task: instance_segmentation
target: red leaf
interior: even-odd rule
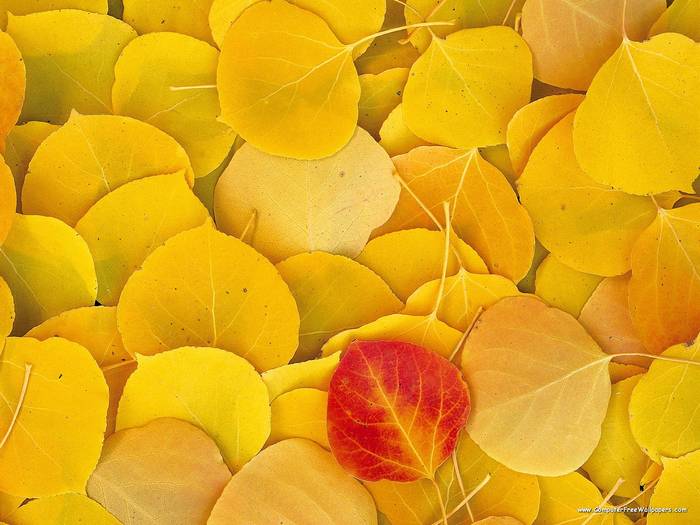
[[[432,478],[436,469],[454,450],[459,432],[465,426],[470,407],[468,389],[458,369],[444,358],[417,345],[391,341],[357,341],[349,345],[330,383],[328,405],[328,434],[332,452],[343,467],[358,478],[370,481],[385,479],[396,481],[412,481],[422,478]]]

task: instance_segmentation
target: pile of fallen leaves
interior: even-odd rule
[[[501,0],[123,0],[0,0],[0,233],[0,521],[13,525],[466,525],[678,525],[700,524],[700,338],[700,183],[700,20],[700,0]]]

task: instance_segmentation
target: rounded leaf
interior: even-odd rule
[[[332,375],[337,367],[341,354],[337,352],[327,357],[286,365],[263,372],[261,376],[268,389],[270,400],[274,401],[278,396],[295,389],[310,388],[327,391]]]
[[[179,33],[212,43],[213,41],[208,21],[212,0],[123,0],[123,20],[133,27],[140,35],[156,32],[166,32]]]
[[[13,175],[1,154],[0,157],[0,246],[2,245],[11,230],[15,215],[17,200],[15,185]]]
[[[304,438],[314,441],[328,450],[329,448],[326,418],[328,399],[328,393],[324,391],[310,388],[300,388],[282,394],[271,402],[271,430],[268,444],[273,444],[289,438]]]
[[[24,100],[26,80],[25,66],[20,51],[11,37],[0,30],[0,76],[3,80],[0,86],[0,154],[4,151],[4,143],[6,137],[19,118]],[[4,9],[0,6],[0,19]],[[0,21],[0,29],[5,25]]]
[[[88,523],[92,525],[121,525],[119,521],[95,501],[83,495],[70,493],[33,500],[22,506],[17,512],[12,515],[12,525],[45,525],[49,523]]]
[[[551,306],[556,307],[574,316],[578,317],[584,305],[603,278],[599,276],[577,271],[562,263],[552,255],[548,255],[539,265],[536,272],[535,294]]]
[[[651,498],[650,507],[679,509],[685,508],[686,512],[669,514],[661,513],[649,513],[647,521],[647,525],[694,525],[700,518],[700,514],[698,510],[700,503],[697,487],[700,482],[700,449],[678,459],[668,458],[663,460],[663,471]]]

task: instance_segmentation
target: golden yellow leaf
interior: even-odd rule
[[[261,0],[212,0],[208,15],[208,20],[209,26],[213,39],[219,48],[221,48],[227,32],[231,25],[243,11]]]
[[[360,263],[368,267],[380,276],[403,302],[419,287],[427,282],[441,277],[445,254],[445,233],[419,228],[389,233],[372,239],[356,259]],[[461,267],[473,273],[487,273],[486,265],[476,252],[459,238],[452,238],[447,261],[447,275],[455,275]]]
[[[22,121],[39,120],[63,124],[68,118],[72,110],[85,114],[112,114],[111,91],[114,80],[113,67],[123,48],[136,36],[136,32],[127,24],[109,16],[70,9],[29,14],[24,16],[9,16],[7,32],[15,41],[22,54],[27,74],[27,90],[21,117]]]
[[[16,123],[20,115],[25,94],[26,74],[25,68],[21,54],[12,38],[0,30],[0,77],[2,81],[0,85],[0,154],[4,152],[5,146],[5,138]],[[0,0],[0,28],[5,27],[1,20],[3,13],[2,0]]]
[[[287,365],[266,371],[262,373],[262,378],[268,389],[270,400],[274,401],[278,396],[295,389],[310,388],[327,391],[330,380],[337,367],[341,354],[337,352],[325,357]]]
[[[8,338],[0,355],[0,400],[0,471],[13,474],[0,476],[0,490],[12,494],[27,497],[41,497],[67,492],[84,493],[86,483],[99,458],[105,429],[108,400],[107,386],[97,365],[88,351],[78,344],[59,338],[53,338],[44,342],[29,338]]]
[[[0,491],[0,519],[9,520],[11,516],[20,506],[24,502],[26,498],[21,496],[14,496]]]
[[[700,40],[700,2],[697,0],[675,0],[659,18],[652,27],[650,31],[650,36],[668,32],[684,34],[697,42]]]
[[[260,525],[276,525],[282,522],[312,525],[377,525],[376,509],[371,497],[361,485],[338,465],[331,454],[313,442],[302,439],[289,439],[276,444],[264,450],[232,478],[214,508],[207,525],[229,525],[233,515],[238,522]]]
[[[30,163],[22,194],[22,208],[24,213],[46,215],[56,217],[73,226],[101,197],[130,181],[154,175],[183,172],[188,181],[192,183],[192,174],[188,157],[180,145],[173,139],[153,126],[128,117],[105,115],[81,115],[73,113],[67,123],[42,142]]]
[[[533,297],[511,297],[503,299],[482,314],[467,339],[462,355],[462,367],[472,395],[472,411],[467,426],[470,437],[490,456],[513,470],[540,475],[553,476],[565,474],[581,466],[598,443],[610,395],[611,386],[607,367],[611,357],[604,354],[576,320],[568,314],[547,306]]]
[[[105,525],[121,525],[118,520],[96,502],[81,494],[68,493],[38,499],[29,502],[12,515],[12,525],[76,524]]]
[[[665,8],[665,0],[528,0],[522,10],[522,28],[523,36],[533,52],[536,79],[557,86],[585,90],[602,65],[614,52],[624,37],[640,40],[646,37],[648,30]]]
[[[700,49],[695,42],[682,35],[667,33],[641,43],[624,40],[616,52],[602,67],[592,83],[585,99],[577,111],[574,132],[576,155],[582,168],[592,179],[630,193],[643,195],[675,190],[692,192],[692,183],[697,178],[700,161]]]
[[[169,525],[205,523],[212,508],[231,476],[215,443],[200,429],[186,422],[175,419],[164,418],[152,421],[139,428],[125,429],[111,436],[105,442],[101,458],[87,485],[88,495],[103,506],[122,522],[132,525],[153,524]]]
[[[437,318],[453,328],[462,332],[466,331],[478,313],[494,304],[504,297],[520,295],[520,293],[513,282],[499,275],[480,274],[472,273],[460,268],[456,275],[445,278],[443,293],[440,297],[441,283],[440,279],[427,282],[410,295],[406,302],[406,306],[402,313],[414,315],[428,315],[435,311],[436,303],[438,306],[436,313]]]
[[[115,113],[130,116],[151,124],[170,135],[180,143],[188,153],[196,177],[203,177],[216,169],[228,155],[236,137],[235,132],[228,126],[218,120],[220,112],[219,95],[212,85],[216,82],[216,72],[219,56],[217,50],[205,43],[189,36],[172,33],[156,33],[142,36],[134,40],[124,49],[115,66],[115,79],[112,95]]]
[[[298,340],[299,316],[293,296],[273,265],[244,243],[214,230],[210,224],[177,234],[148,256],[141,268],[130,277],[122,293],[118,307],[118,324],[127,350],[132,354],[150,355],[181,346],[210,346],[226,349],[248,359],[258,370],[265,370],[288,363],[296,349]]]
[[[391,157],[407,153],[417,147],[430,145],[430,143],[418,137],[406,126],[403,111],[403,104],[398,104],[390,113],[381,126],[379,132],[380,140],[380,144],[387,152]]]
[[[0,0],[0,31],[6,28],[8,12],[14,15],[24,15],[38,12],[65,9],[74,9],[102,14],[107,14],[108,8],[108,4],[107,0],[33,0],[29,1],[25,0]]]
[[[103,305],[116,305],[122,290],[130,275],[140,267],[148,255],[168,239],[178,233],[201,225],[211,220],[207,211],[189,187],[181,171],[173,174],[148,177],[127,183],[108,194],[94,204],[76,224],[76,230],[86,241],[94,259],[98,282],[97,301]]]
[[[507,146],[515,173],[519,176],[525,167],[533,150],[550,129],[567,115],[576,109],[585,97],[579,94],[563,94],[544,97],[534,101],[518,110],[508,124],[507,133]]]
[[[448,359],[457,353],[463,341],[462,333],[446,324],[433,316],[420,316],[401,314],[393,314],[379,319],[356,329],[347,330],[336,335],[327,341],[322,348],[323,356],[329,356],[335,353],[344,351],[347,346],[355,340],[378,340],[397,341],[419,345]]]
[[[294,356],[293,361],[302,361],[317,356],[323,344],[331,337],[340,331],[361,326],[383,316],[398,312],[403,308],[403,304],[393,293],[385,282],[375,273],[357,262],[347,258],[322,252],[313,252],[296,255],[278,263],[277,269],[289,287],[297,305],[301,321],[298,347]]]
[[[540,493],[536,477],[510,470],[489,457],[463,432],[460,437],[454,456],[441,465],[436,474],[436,479],[446,513],[451,515],[448,521],[449,525],[473,523],[465,506],[459,506],[468,494],[478,486],[489,476],[488,481],[469,501],[468,505],[475,521],[494,515],[509,515],[528,525],[534,521],[539,507]],[[431,481],[423,479],[415,482],[403,483],[384,481],[365,484],[375,498],[379,510],[388,516],[393,525],[422,525],[442,522],[440,499]],[[488,525],[496,525],[487,520]]]
[[[394,209],[400,193],[400,186],[393,176],[394,167],[388,155],[366,131],[358,127],[351,141],[333,156],[318,160],[298,160],[274,156],[247,144],[235,153],[231,162],[220,178],[215,191],[215,214],[218,227],[226,233],[239,236],[248,228],[252,231],[252,246],[275,262],[298,253],[320,250],[354,257],[361,252],[373,230],[387,221]]]
[[[203,177],[197,178],[192,190],[209,212],[210,216],[214,217],[214,200],[215,188],[221,175],[230,162],[236,149],[236,143],[224,160],[215,170]]]
[[[552,128],[538,144],[518,181],[518,188],[523,203],[532,218],[537,237],[544,247],[563,263],[580,272],[606,276],[620,275],[630,270],[630,254],[633,245],[641,233],[654,219],[657,207],[650,198],[630,195],[596,182],[584,173],[576,160],[572,138],[574,115],[570,114]]]
[[[200,427],[216,442],[227,464],[232,470],[237,471],[260,451],[268,437],[270,429],[270,413],[268,393],[264,383],[253,367],[244,359],[224,350],[202,347],[184,347],[154,356],[137,356],[138,368],[127,381],[117,415],[117,430],[141,426],[155,419],[166,417],[181,419]]]
[[[648,456],[658,463],[662,457],[679,457],[700,448],[700,415],[697,410],[700,400],[700,368],[696,365],[676,362],[654,361],[634,389],[629,405],[629,411],[632,433],[637,442]],[[667,357],[678,358],[700,363],[700,337],[691,345],[681,344],[671,347],[660,355]]]
[[[509,516],[490,516],[481,520],[474,522],[474,525],[523,525],[522,522]]]
[[[106,436],[114,432],[118,404],[125,384],[129,376],[136,368],[136,363],[124,348],[121,337],[117,330],[116,307],[85,307],[64,312],[45,321],[28,332],[27,337],[45,340],[54,337],[60,337],[79,344],[89,351],[103,372],[109,391],[109,404],[107,416]]]
[[[15,317],[15,313],[14,302],[11,291],[5,280],[0,276],[0,341],[11,333]]]
[[[632,275],[629,285],[629,302],[632,319],[637,332],[649,352],[659,353],[672,345],[694,339],[700,329],[700,275],[698,271],[700,267],[700,204],[693,204],[672,210],[659,209],[657,218],[643,233],[635,245],[632,254]]]
[[[393,159],[403,187],[396,209],[388,222],[375,233],[380,234],[410,228],[445,228],[442,207],[445,201],[451,205],[451,224],[458,237],[468,243],[482,256],[490,271],[517,281],[524,277],[530,267],[534,251],[534,233],[531,221],[526,211],[520,204],[510,184],[500,171],[483,159],[477,150],[464,151],[441,147],[422,147]]]
[[[669,508],[675,510],[683,508],[686,512],[664,513],[650,513],[647,518],[647,525],[695,525],[700,518],[700,498],[697,487],[700,482],[699,476],[700,470],[700,451],[695,451],[680,458],[663,458],[663,464],[664,468],[659,481],[652,495],[650,506],[661,508]]]
[[[596,448],[582,467],[599,489],[606,493],[614,487],[619,479],[624,479],[623,483],[616,488],[615,495],[627,498],[635,497],[640,491],[641,481],[650,463],[649,459],[642,451],[633,436],[630,427],[630,418],[628,410],[631,395],[641,376],[637,375],[621,381],[613,385],[608,410],[602,425],[601,438]]]
[[[379,130],[393,109],[401,103],[403,90],[408,78],[409,68],[392,68],[377,74],[363,74],[359,76],[361,91],[359,103],[359,110],[358,125],[370,133],[376,138],[379,138]]]
[[[214,44],[209,24],[209,13],[213,0],[123,0],[123,20],[130,25],[141,35],[156,32],[168,32],[184,34]]]
[[[646,368],[640,366],[614,362],[610,362],[608,369],[610,374],[611,382],[613,385],[623,380],[647,372]]]
[[[11,231],[15,216],[17,198],[14,180],[10,169],[0,154],[0,247]]]
[[[309,388],[298,388],[282,394],[271,402],[271,430],[268,445],[292,438],[304,438],[314,441],[326,449],[330,448],[328,441],[326,419],[328,392]]]
[[[517,176],[514,171],[506,143],[493,146],[490,146],[479,148],[479,153],[484,160],[499,170],[506,178],[510,184],[514,187]]]
[[[507,124],[518,109],[529,102],[532,79],[532,58],[526,44],[514,30],[506,27],[490,27],[486,28],[467,29],[448,35],[446,39],[434,38],[426,51],[413,65],[404,91],[403,108],[406,124],[417,136],[432,143],[459,148],[469,148],[501,144],[505,142]]]
[[[96,297],[97,283],[93,261],[86,243],[73,229],[55,218],[17,214],[12,229],[4,244],[0,248],[0,276],[4,278],[11,290],[14,298],[16,314],[13,333],[22,336],[30,329],[51,317],[69,309],[93,305]]]
[[[603,278],[598,276],[577,271],[562,263],[552,255],[548,255],[541,263],[538,268],[536,274],[535,293],[548,304],[558,308],[577,318],[582,308]]]
[[[352,138],[357,123],[360,88],[358,76],[352,62],[353,45],[343,45],[319,16],[281,0],[253,4],[233,23],[223,42],[217,79],[221,101],[221,119],[255,147],[271,154],[302,159],[322,158],[336,153]]]

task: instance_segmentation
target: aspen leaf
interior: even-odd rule
[[[133,117],[153,125],[170,135],[179,142],[188,153],[196,177],[202,177],[215,170],[228,155],[236,137],[235,132],[225,124],[217,120],[220,114],[219,95],[211,85],[215,83],[219,53],[211,46],[190,36],[171,33],[155,33],[136,38],[124,49],[115,66],[115,81],[112,90],[112,98],[115,113]]]
[[[630,253],[635,242],[644,229],[652,222],[656,214],[656,206],[650,198],[630,195],[596,182],[584,173],[576,160],[572,139],[573,114],[570,114],[552,128],[538,144],[518,181],[518,187],[522,201],[533,220],[535,232],[542,245],[561,262],[580,272],[606,276],[620,275],[630,270]]]
[[[457,148],[471,148],[505,143],[507,124],[517,110],[529,102],[532,77],[532,58],[526,44],[516,32],[506,27],[489,27],[463,30],[449,35],[444,39],[434,38],[426,51],[413,65],[404,92],[403,106],[406,123],[413,133],[429,142]]]
[[[582,90],[587,89],[596,73],[626,37],[637,40],[645,38],[649,29],[665,8],[665,0],[575,0],[571,1],[557,0],[528,0],[522,9],[522,35],[533,52],[535,76],[540,81],[557,86]]]
[[[442,272],[445,248],[445,234],[420,228],[389,233],[371,240],[356,260],[378,274],[391,288],[400,299],[405,301],[418,287],[427,282],[439,278]],[[488,273],[483,261],[471,247],[459,239],[452,241],[452,250],[448,253],[447,275],[453,275],[462,267],[474,273]]]
[[[535,293],[548,304],[566,312],[577,318],[584,305],[602,280],[602,277],[577,271],[560,262],[553,255],[548,255],[541,263],[538,268],[536,274]]]
[[[692,204],[675,210],[660,210],[654,222],[644,231],[635,245],[632,254],[632,275],[629,285],[629,302],[633,323],[642,341],[650,352],[659,353],[674,344],[692,340],[700,329],[700,304],[697,299],[698,295],[700,256],[700,204]]]
[[[10,519],[10,517],[22,504],[26,498],[19,496],[14,496],[0,491],[0,519]]]
[[[2,340],[11,333],[15,317],[14,299],[13,299],[11,290],[4,279],[0,276],[0,340]]]
[[[270,429],[270,411],[267,390],[259,375],[252,366],[242,358],[220,349],[199,347],[184,347],[154,356],[137,356],[138,368],[127,381],[117,414],[117,431],[127,428],[142,426],[155,419],[167,417],[181,419],[197,426],[206,432],[217,444],[227,464],[232,470],[237,471],[260,451],[268,437]]]
[[[327,391],[333,373],[338,365],[340,357],[340,351],[328,356],[298,363],[294,363],[266,371],[262,373],[262,378],[267,387],[271,402],[283,394],[293,390],[307,388]]]
[[[699,482],[698,477],[700,470],[700,451],[695,451],[680,458],[663,458],[663,471],[650,501],[650,506],[654,507],[678,509],[685,508],[686,512],[669,514],[665,513],[649,513],[647,520],[647,525],[665,525],[669,524],[690,525],[695,524],[700,517],[699,505],[700,501],[697,488]]]
[[[358,76],[352,62],[353,45],[342,45],[321,17],[280,0],[253,4],[233,23],[223,42],[217,77],[217,83],[221,100],[221,119],[255,147],[270,154],[301,159],[315,159],[330,156],[347,144],[353,136],[357,122],[360,87]]]
[[[114,432],[118,404],[125,384],[129,376],[136,368],[136,363],[124,348],[121,338],[117,330],[116,307],[85,307],[66,311],[45,321],[28,332],[27,337],[46,340],[56,336],[79,344],[89,351],[102,371],[109,390],[109,404],[107,416],[106,436]]]
[[[382,125],[394,108],[401,103],[403,90],[408,78],[409,68],[393,68],[377,74],[363,74],[359,76],[361,95],[359,102],[359,110],[358,125],[370,133],[376,138],[379,138],[379,131]]]
[[[663,457],[678,457],[700,448],[700,417],[696,410],[700,400],[700,369],[697,365],[660,361],[655,361],[633,390],[629,405],[629,412],[632,434],[647,455],[657,462]],[[700,343],[697,339],[692,345],[681,344],[674,346],[663,352],[662,356],[673,357],[700,362]]]
[[[658,19],[652,27],[650,31],[651,36],[663,33],[679,33],[689,37],[696,41],[700,41],[700,3],[696,0],[675,0]]]
[[[295,438],[305,438],[315,442],[329,450],[326,420],[328,393],[324,391],[310,388],[299,388],[282,394],[271,402],[271,430],[268,444],[273,444],[286,439]]]
[[[507,133],[507,145],[513,167],[517,176],[521,174],[527,163],[533,150],[550,129],[567,115],[576,109],[585,97],[579,94],[563,94],[548,96],[534,101],[518,110],[508,124]]]
[[[153,126],[128,117],[105,115],[81,115],[73,113],[67,123],[41,143],[29,165],[29,171],[25,179],[22,194],[22,208],[24,213],[46,215],[56,217],[72,226],[102,197],[128,182],[154,175],[182,172],[191,184],[192,174],[188,157],[176,141]]]
[[[334,456],[344,468],[360,479],[375,481],[382,479],[397,481],[414,481],[421,478],[432,478],[437,468],[456,448],[458,434],[469,416],[469,393],[458,369],[442,357],[420,346],[393,341],[356,341],[348,346],[332,378],[328,394],[328,439]]]
[[[252,227],[252,246],[275,262],[298,253],[319,250],[355,257],[361,252],[373,230],[384,223],[391,215],[399,196],[400,186],[393,176],[393,166],[387,154],[367,132],[358,127],[350,142],[333,156],[313,162],[273,156],[247,144],[235,153],[233,159],[220,178],[215,191],[215,212],[217,224],[222,231],[238,236],[248,227]],[[253,225],[249,226],[253,212]]]
[[[178,233],[201,225],[209,219],[208,212],[192,192],[181,172],[173,174],[149,177],[127,183],[105,196],[92,206],[78,222],[75,228],[88,244],[94,260],[98,281],[97,301],[104,305],[115,305],[124,286],[131,274],[138,269],[149,254],[168,239]]]
[[[369,323],[383,316],[399,312],[403,306],[384,281],[370,269],[350,259],[337,255],[333,255],[322,252],[314,252],[296,255],[285,260],[277,265],[277,269],[289,287],[298,307],[300,318],[299,344],[293,360],[300,361],[315,357],[328,339],[339,332]]]
[[[506,178],[511,185],[512,186],[516,186],[514,182],[517,177],[513,169],[508,150],[508,146],[505,144],[501,144],[497,145],[479,148],[479,153],[484,160],[499,170]]]
[[[583,466],[592,481],[604,492],[610,491],[615,485],[618,479],[624,479],[623,483],[616,488],[615,494],[627,498],[635,497],[639,492],[642,478],[648,468],[650,461],[644,454],[635,440],[630,429],[630,418],[628,410],[631,395],[641,376],[637,375],[618,382],[612,386],[610,402],[606,416],[603,422],[601,438],[596,448]]]
[[[577,111],[574,129],[574,142],[577,158],[582,168],[592,179],[630,193],[643,195],[675,190],[692,191],[692,183],[697,178],[700,159],[700,49],[695,42],[682,35],[667,33],[642,43],[624,40],[613,56],[603,65],[592,83],[585,99]]]
[[[403,104],[399,104],[391,111],[379,130],[380,144],[387,152],[391,156],[401,155],[408,152],[417,147],[430,145],[430,143],[416,136],[405,124],[403,109]]]
[[[220,49],[223,44],[225,36],[231,25],[240,15],[243,11],[261,0],[214,0],[209,2],[211,3],[208,15],[208,22],[212,37]]]
[[[484,160],[476,150],[463,151],[440,147],[423,147],[393,159],[403,187],[396,209],[390,219],[378,232],[383,233],[414,227],[436,228],[435,219],[442,216],[442,204],[447,201],[451,206],[451,225],[458,237],[468,243],[482,256],[490,271],[517,281],[524,277],[530,266],[534,251],[534,234],[531,221],[526,211],[520,204],[511,186],[501,172]],[[438,219],[441,228],[446,226],[443,220]]]
[[[377,525],[376,509],[370,495],[357,481],[343,471],[331,454],[315,443],[304,439],[289,439],[268,447],[264,450],[233,477],[215,506],[208,521],[207,525],[229,525],[233,516],[236,521],[260,525],[277,525],[281,523],[302,523],[306,525]]]
[[[20,335],[49,318],[64,311],[79,307],[93,305],[96,297],[97,283],[94,264],[86,243],[73,229],[55,218],[17,214],[12,229],[4,244],[0,248],[0,274],[10,287],[14,300],[16,315],[13,334]]]
[[[0,247],[11,231],[15,216],[16,203],[17,199],[14,180],[10,169],[4,161],[2,155],[0,155]]]
[[[472,521],[466,506],[458,507],[469,493],[482,483],[488,475],[488,482],[469,499],[469,510],[476,521],[494,514],[512,516],[526,524],[532,524],[537,514],[541,497],[536,476],[514,472],[498,463],[485,454],[468,436],[464,431],[460,436],[453,460],[447,460],[437,469],[436,478],[446,512],[451,515],[447,525],[455,525]],[[422,525],[441,521],[441,505],[435,489],[430,480],[422,479],[414,482],[406,483],[382,481],[365,484],[375,498],[379,510],[385,513],[394,525]]]
[[[119,521],[95,501],[81,494],[68,493],[39,499],[31,501],[21,507],[12,516],[12,525],[40,525],[66,523],[88,523],[92,525],[121,525]]]
[[[22,54],[27,74],[27,90],[20,120],[40,120],[58,124],[66,121],[73,109],[83,114],[112,114],[111,91],[114,80],[113,67],[123,48],[136,36],[136,32],[126,23],[105,15],[70,9],[29,14],[24,16],[9,16],[7,32],[15,41]]]
[[[610,381],[607,368],[611,356],[606,356],[574,318],[531,297],[511,297],[503,299],[482,314],[467,339],[462,355],[462,368],[473,395],[473,411],[467,426],[470,437],[491,457],[516,471],[549,476],[561,475],[570,472],[583,464],[598,443],[610,395]],[[540,413],[544,417],[532,417]]]
[[[8,13],[15,15],[24,15],[38,12],[65,9],[73,9],[103,14],[107,14],[108,8],[108,4],[107,0],[33,0],[29,1],[25,0],[0,0],[0,29],[5,30],[7,23],[7,17]]]
[[[164,418],[151,421],[142,427],[126,429],[112,435],[106,440],[101,458],[88,483],[87,490],[89,495],[124,523],[136,524],[161,524],[166,525],[204,523],[224,487],[231,480],[231,474],[226,466],[216,445],[202,430],[186,422],[175,419]]]
[[[209,13],[213,0],[123,0],[123,20],[130,25],[141,35],[156,32],[168,32],[184,34],[213,44],[213,40],[209,25]]]
[[[186,345],[219,347],[243,356],[261,371],[288,363],[296,350],[298,338],[299,316],[293,296],[273,265],[244,243],[214,230],[209,224],[175,235],[147,257],[141,269],[132,274],[123,290],[118,307],[118,324],[127,350],[132,354],[150,355]]]
[[[0,363],[0,430],[3,446],[0,450],[0,471],[13,474],[0,477],[0,490],[12,494],[27,497],[49,496],[64,492],[84,493],[86,483],[99,458],[105,428],[108,399],[107,387],[100,370],[87,350],[75,343],[59,338],[52,338],[43,342],[30,338],[7,338]],[[13,522],[22,522],[13,515]]]
[[[0,85],[0,154],[4,151],[5,138],[16,123],[20,115],[24,99],[26,79],[26,72],[20,51],[11,37],[0,30],[0,77],[3,81]],[[0,17],[2,17],[3,7],[0,3]],[[5,27],[0,18],[0,27]]]

